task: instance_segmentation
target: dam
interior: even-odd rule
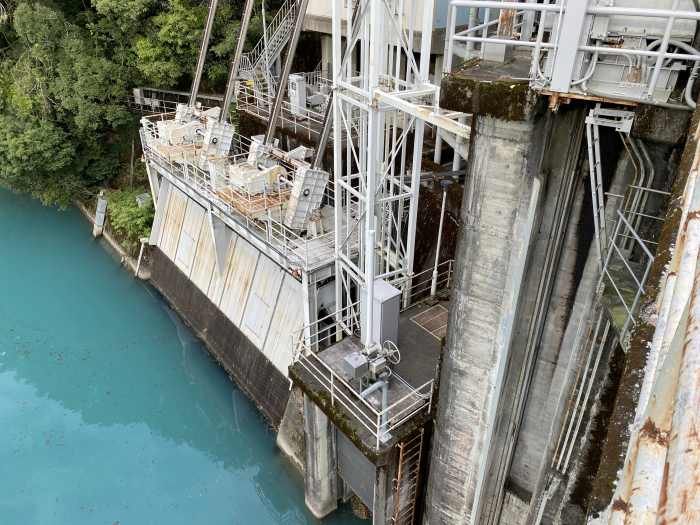
[[[278,445],[304,473],[306,506],[320,519],[353,493],[371,511],[373,523],[637,523],[657,517],[662,484],[671,481],[662,468],[671,422],[661,434],[642,430],[647,400],[665,353],[689,321],[679,313],[659,324],[670,308],[677,313],[686,305],[692,270],[684,270],[685,284],[667,297],[658,288],[668,286],[676,251],[688,224],[697,161],[693,91],[699,53],[689,44],[699,15],[675,2],[643,8],[632,0],[616,7],[589,2],[497,2],[452,0],[385,5],[378,2],[332,3],[332,10],[302,0],[270,29],[269,42],[290,38],[284,62],[276,46],[244,60],[235,55],[222,107],[196,104],[196,91],[170,115],[143,117],[142,140],[157,209],[151,244],[156,247],[153,281],[279,430]],[[321,32],[324,71],[291,74],[290,64],[298,32]],[[442,224],[427,219],[426,203],[446,199],[452,185],[461,192],[461,208],[450,210],[450,253],[440,254]],[[670,411],[677,375],[662,387]],[[443,28],[423,12],[446,13]],[[636,456],[645,438],[654,458]],[[233,92],[237,96],[235,119],[227,117]],[[289,438],[303,433],[303,444]]]
[[[150,233],[138,241],[147,255],[148,284],[127,285],[160,305],[160,321],[183,348],[197,349],[197,366],[218,379],[190,379],[221,407],[217,416],[180,382],[176,400],[221,423],[227,437],[244,423],[237,410],[260,414],[247,460],[264,473],[278,467],[286,491],[251,502],[220,511],[244,522],[372,521],[375,525],[539,525],[696,523],[700,516],[700,457],[696,446],[700,409],[700,261],[699,112],[700,8],[691,0],[287,0],[274,3],[240,2],[223,93],[203,93],[206,77],[222,48],[211,45],[230,4],[210,0],[188,91],[139,84],[122,103],[139,123],[136,150],[150,191],[136,198],[155,205]],[[103,194],[95,197],[93,235],[99,237],[111,215]],[[225,478],[226,490],[233,497],[235,480]],[[234,389],[233,403],[216,401]]]

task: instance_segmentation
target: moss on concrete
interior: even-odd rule
[[[487,81],[459,75],[447,75],[442,79],[440,105],[443,109],[475,114],[510,121],[523,121],[528,120],[536,113],[544,109],[539,101],[540,97],[531,90],[527,81],[517,80],[501,80]]]

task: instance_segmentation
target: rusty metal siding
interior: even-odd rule
[[[282,288],[277,303],[264,346],[263,350],[267,358],[281,371],[286,375],[288,368],[291,363],[292,357],[290,350],[290,334],[300,329],[303,325],[303,307],[301,283],[289,275],[285,275],[281,284]]]
[[[195,285],[204,293],[207,294],[213,274],[215,273],[215,255],[210,229],[206,218],[205,217],[200,232],[190,278]]]
[[[285,274],[281,268],[265,256],[260,256],[245,310],[242,323],[238,324],[242,331],[258,348],[262,349],[264,344],[268,329],[279,297],[282,280]]]
[[[239,237],[237,234],[233,233],[229,244],[226,259],[222,271],[222,277],[219,279],[214,269],[207,294],[209,298],[217,307],[221,308],[221,304],[224,288],[232,269],[232,262],[236,249],[237,244]]]
[[[186,195],[176,188],[173,187],[170,193],[168,201],[168,209],[164,218],[163,229],[163,233],[159,245],[161,249],[170,260],[174,261],[187,206],[188,199]]]
[[[172,185],[168,184],[168,191],[161,201],[161,206],[165,207],[161,220],[161,224],[156,245],[162,249],[165,242],[165,232],[172,212],[173,200],[171,197],[175,189]]]
[[[168,179],[164,178],[161,186],[159,199],[151,230],[151,234],[148,244],[158,246],[158,241],[162,232],[162,226],[169,195],[171,190],[171,185]]]
[[[165,207],[159,245],[162,251],[192,283],[216,305],[221,311],[272,363],[285,377],[291,360],[289,335],[303,326],[303,306],[301,284],[248,242],[235,234],[231,235],[221,279],[217,276],[213,241],[205,210],[179,190],[173,187],[163,202]]]
[[[180,270],[189,278],[191,273],[194,260],[198,245],[198,242],[205,216],[203,208],[191,199],[187,199],[187,204],[175,259],[174,261]]]
[[[249,243],[243,239],[239,239],[232,257],[230,265],[230,271],[225,282],[220,308],[228,318],[232,320],[234,324],[240,328],[246,302],[250,290],[258,260],[260,256],[260,252]]]

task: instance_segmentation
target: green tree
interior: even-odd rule
[[[154,214],[154,207],[152,201],[148,201],[139,208],[136,199],[137,194],[149,193],[148,188],[137,188],[111,191],[107,194],[108,206],[108,213],[111,223],[121,240],[122,247],[132,252],[140,243],[139,238],[150,237]]]
[[[122,103],[134,86],[145,85],[188,90],[197,58],[209,0],[10,0],[6,2],[9,13],[8,22],[0,27],[0,185],[19,191],[28,191],[45,203],[67,207],[73,200],[94,194],[99,186],[119,173],[122,158],[137,135],[138,115],[132,115]],[[220,0],[207,57],[201,89],[221,93],[226,81],[239,30],[245,0]],[[246,42],[246,49],[251,50],[263,34],[259,9],[254,12]],[[283,0],[275,0],[266,4],[269,20]]]

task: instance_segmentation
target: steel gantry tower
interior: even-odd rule
[[[373,297],[374,280],[402,281],[401,288],[408,289],[413,271],[419,185],[426,122],[447,132],[467,139],[470,129],[457,121],[464,113],[440,114],[438,107],[438,88],[428,80],[432,26],[433,0],[426,0],[418,13],[418,2],[399,0],[356,0],[360,4],[332,0],[333,61],[334,181],[336,237],[336,296],[349,304],[358,294],[357,288],[367,286],[367,297]],[[362,314],[362,324],[369,323],[364,344],[371,344],[372,301],[368,301]],[[420,23],[421,54],[414,53],[413,44]],[[346,25],[346,44],[343,50],[342,24]],[[359,253],[356,257],[351,250],[352,244],[359,245]],[[357,244],[349,241],[357,237]],[[339,311],[343,303],[337,301]]]

